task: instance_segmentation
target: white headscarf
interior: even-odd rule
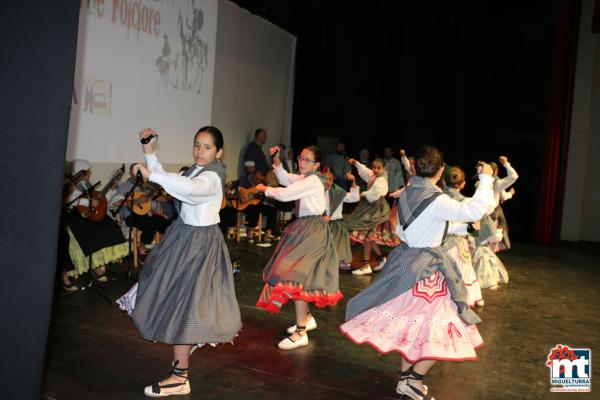
[[[88,170],[92,167],[91,166],[88,161],[87,161],[83,159],[76,159],[72,162],[72,166],[71,171],[73,176],[74,175],[78,172],[82,170]]]

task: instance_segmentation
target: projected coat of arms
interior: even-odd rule
[[[110,82],[100,79],[96,79],[89,77],[85,79],[85,84],[83,90],[82,111],[96,114],[105,115],[110,114],[111,109],[112,89],[112,85]]]

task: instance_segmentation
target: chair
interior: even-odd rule
[[[237,211],[236,222],[236,242],[239,243],[240,239],[240,235],[241,221],[243,217],[243,212],[241,211]],[[262,217],[262,213],[259,213],[258,218],[258,241],[262,243],[262,226],[263,222]]]

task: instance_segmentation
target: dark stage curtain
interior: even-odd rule
[[[581,0],[562,0],[556,26],[555,47],[550,98],[548,124],[545,142],[544,157],[542,172],[535,239],[538,243],[546,245],[558,242],[560,235],[568,150],[568,143],[571,118],[572,100],[579,21],[579,15],[581,8]]]
[[[80,0],[49,1],[45,0],[10,0],[0,3],[0,167],[2,182],[0,206],[0,343],[3,349],[0,353],[1,399],[39,399],[56,267],[56,255],[63,170],[73,87],[79,6]]]
[[[593,19],[591,30],[594,34],[600,32],[600,0],[595,0]]]

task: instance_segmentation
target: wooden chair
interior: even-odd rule
[[[240,235],[241,221],[243,217],[243,213],[240,211],[237,212],[236,223],[236,242],[239,243],[240,239]],[[262,243],[262,226],[263,222],[262,217],[262,213],[259,213],[258,220],[258,241]]]

